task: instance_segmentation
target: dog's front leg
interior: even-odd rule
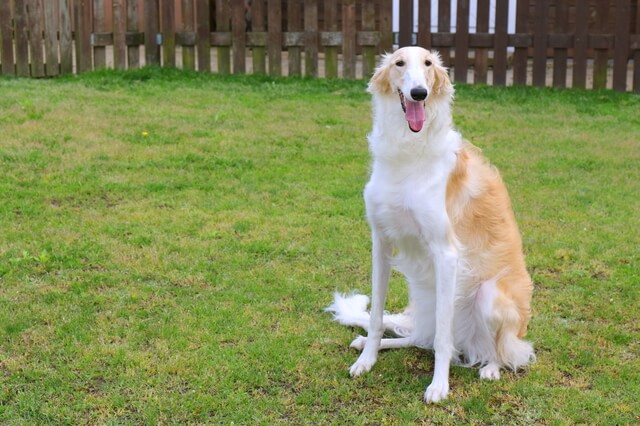
[[[374,230],[372,232],[372,298],[368,334],[364,348],[356,362],[351,366],[350,371],[351,376],[355,377],[369,371],[376,362],[381,340],[383,333],[383,314],[390,275],[390,266],[391,244],[382,238],[379,233]]]
[[[434,342],[435,362],[433,380],[426,390],[424,397],[426,403],[438,402],[447,398],[449,387],[449,368],[454,349],[452,328],[453,324],[457,263],[458,258],[456,248],[451,244],[446,242],[442,244],[434,244],[430,246],[434,261],[436,284],[436,329]]]

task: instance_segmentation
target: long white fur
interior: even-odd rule
[[[460,244],[453,229],[446,202],[448,180],[456,165],[457,157],[464,143],[460,134],[453,129],[450,106],[454,91],[436,53],[410,46],[385,57],[370,84],[370,91],[373,95],[373,128],[368,138],[373,160],[372,173],[364,192],[367,214],[372,236],[372,296],[371,313],[367,312],[367,297],[360,295],[345,296],[335,293],[333,304],[327,308],[341,324],[360,327],[368,330],[368,337],[358,336],[350,346],[363,351],[349,370],[353,377],[371,370],[380,349],[414,346],[433,349],[435,353],[434,376],[424,395],[425,402],[437,402],[447,397],[449,390],[449,368],[452,360],[461,358],[466,365],[481,365],[480,378],[494,380],[499,378],[501,366],[516,369],[529,363],[534,357],[531,344],[522,340],[513,332],[504,339],[508,344],[507,353],[496,354],[496,333],[505,320],[504,316],[520,315],[507,298],[498,311],[494,306],[501,293],[497,285],[502,273],[479,280],[464,246]],[[398,88],[407,99],[411,99],[411,88],[424,87],[430,92],[426,104],[426,120],[421,131],[414,133],[409,129],[395,92]],[[391,266],[406,275],[410,292],[410,305],[404,313],[392,315],[383,313]],[[469,197],[480,191],[483,183],[472,176],[467,183],[464,196]],[[390,94],[380,90],[377,79],[390,79]],[[392,331],[398,338],[382,339],[384,330]],[[398,57],[402,57],[402,66],[391,63]]]

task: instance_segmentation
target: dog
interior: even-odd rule
[[[497,169],[490,165],[477,148],[465,141],[453,127],[451,109],[454,89],[438,53],[418,47],[404,47],[384,56],[367,87],[373,99],[373,127],[368,139],[373,161],[371,175],[364,191],[366,214],[372,237],[372,292],[371,311],[367,313],[368,297],[361,295],[346,296],[336,293],[332,305],[327,308],[341,324],[362,327],[368,331],[368,337],[358,336],[350,345],[362,352],[350,369],[351,376],[359,376],[372,369],[380,349],[411,347],[432,349],[435,355],[433,379],[423,395],[426,403],[435,403],[447,398],[449,390],[449,370],[452,362],[466,366],[478,366],[481,379],[495,380],[500,378],[500,369],[507,368],[515,371],[535,361],[532,343],[524,340],[531,314],[530,306],[533,284],[525,265],[521,238],[506,188]],[[403,313],[391,315],[383,312],[392,266],[407,278],[409,289],[409,305]],[[382,338],[385,330],[395,334],[395,338]]]

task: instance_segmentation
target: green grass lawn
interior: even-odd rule
[[[370,102],[363,82],[213,76],[150,69],[125,73],[103,72],[53,80],[0,79],[0,423],[5,424],[382,424],[628,424],[640,422],[639,298],[640,260],[640,96],[629,94],[524,88],[458,87],[454,113],[457,127],[499,167],[510,190],[535,287],[529,337],[535,344],[538,360],[527,372],[503,374],[501,382],[480,382],[475,369],[452,367],[450,399],[439,405],[424,405],[421,398],[433,372],[433,354],[415,348],[383,352],[370,375],[352,380],[347,370],[358,354],[347,345],[361,331],[338,326],[325,311],[335,290],[369,292],[370,246],[361,193],[368,176],[369,160],[365,136],[370,128]],[[397,312],[407,302],[403,278],[394,274],[387,309]]]

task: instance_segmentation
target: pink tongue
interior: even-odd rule
[[[408,101],[407,99],[406,106],[406,111],[405,115],[408,122],[409,126],[412,131],[417,132],[421,130],[424,122],[426,118],[424,104],[422,101],[418,102]]]

